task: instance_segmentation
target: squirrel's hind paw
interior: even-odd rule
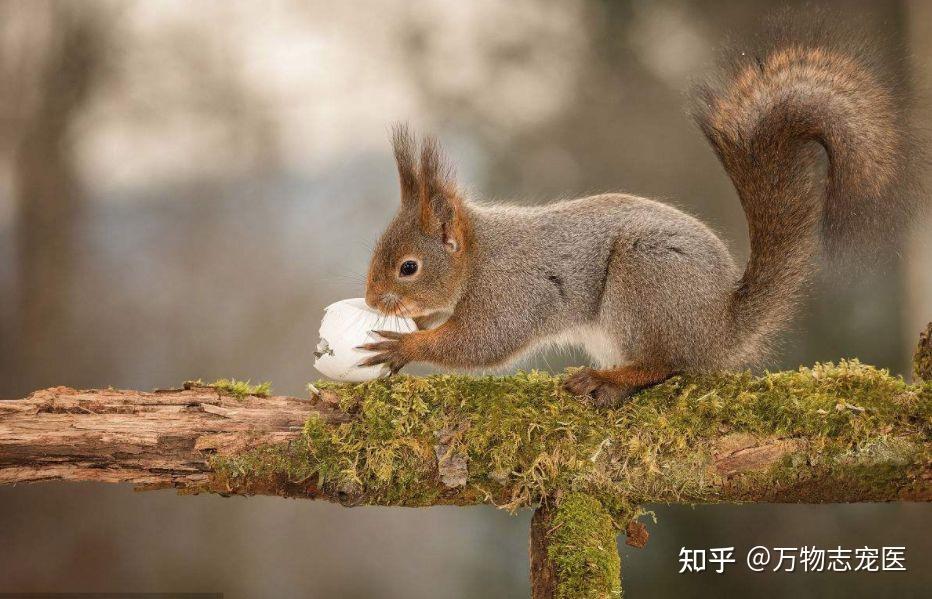
[[[591,404],[597,407],[617,407],[621,405],[638,391],[662,382],[671,376],[673,371],[668,368],[648,367],[631,365],[611,369],[597,370],[590,368],[585,368],[568,377],[564,384],[564,388],[569,392],[587,398]]]
[[[585,401],[596,407],[617,407],[630,398],[634,389],[618,385],[599,376],[598,371],[590,368],[585,368],[569,376],[564,383],[563,388],[571,394],[579,396]]]

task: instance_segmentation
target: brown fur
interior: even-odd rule
[[[445,162],[437,142],[432,138],[425,138],[418,153],[417,142],[404,125],[395,126],[392,138],[401,186],[401,210],[377,244],[367,279],[367,302],[387,313],[413,317],[424,317],[448,307],[451,299],[436,290],[457,288],[462,285],[472,237],[462,198],[453,181],[452,170]],[[400,280],[397,275],[401,262],[412,256],[430,264],[410,280]],[[419,163],[414,159],[419,153]]]
[[[732,50],[720,79],[696,86],[694,117],[713,146],[736,187],[747,216],[751,246],[751,258],[729,306],[732,340],[743,345],[749,362],[767,355],[772,338],[792,317],[813,266],[812,258],[825,248],[831,258],[845,253],[868,252],[889,241],[910,217],[917,194],[911,187],[911,161],[916,147],[907,131],[907,105],[902,83],[891,78],[878,68],[874,50],[858,45],[855,37],[829,29],[818,15],[806,29],[784,16],[771,24],[765,43]],[[819,176],[819,145],[824,150],[828,166],[827,177]]]
[[[910,167],[912,154],[900,89],[875,69],[870,56],[816,39],[774,33],[768,48],[740,48],[720,79],[698,86],[694,115],[735,185],[748,220],[752,256],[741,274],[723,243],[701,222],[667,205],[629,195],[609,194],[525,208],[485,205],[464,200],[432,137],[419,146],[405,128],[396,128],[393,141],[401,182],[402,208],[379,240],[370,267],[366,301],[386,312],[416,316],[419,326],[434,327],[408,334],[383,333],[384,340],[364,346],[375,353],[365,363],[389,365],[393,373],[413,360],[460,368],[498,367],[546,344],[580,344],[603,369],[584,369],[567,379],[568,389],[602,404],[616,403],[635,391],[663,380],[675,372],[741,367],[764,357],[771,341],[792,316],[821,246],[833,253],[889,238],[910,212]],[[399,276],[399,265],[409,258],[422,264],[417,277]],[[819,173],[822,151],[827,159],[827,172]]]

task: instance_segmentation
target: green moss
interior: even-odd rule
[[[341,391],[345,399],[343,408],[357,412],[357,419],[329,430],[328,453],[322,456],[321,466],[330,472],[338,472],[339,484],[360,484],[377,500],[408,505],[443,502],[442,491],[432,480],[438,431],[451,431],[450,451],[466,457],[470,481],[465,493],[512,509],[530,504],[551,490],[571,485],[576,472],[593,464],[587,460],[610,435],[610,421],[562,391],[560,378],[535,372],[502,378],[490,377],[478,378],[444,375],[426,378],[398,377],[349,387],[323,383],[321,387]]]
[[[663,501],[703,502],[767,497],[774,500],[798,498],[819,500],[812,489],[827,492],[819,483],[848,475],[877,483],[876,498],[892,498],[898,491],[894,483],[908,465],[928,462],[932,412],[932,384],[910,385],[884,371],[850,361],[755,377],[745,372],[674,378],[640,394],[619,409],[594,409],[562,390],[562,377],[532,371],[507,377],[472,377],[453,375],[422,377],[399,376],[358,384],[317,383],[318,388],[338,393],[342,410],[354,415],[348,422],[332,425],[312,416],[300,438],[286,447],[215,458],[215,475],[225,489],[261,489],[281,480],[301,493],[319,493],[342,501],[414,506],[447,503],[491,503],[511,510],[534,504],[557,491],[586,493],[598,499],[620,523],[629,520],[643,503]],[[722,474],[715,469],[714,454],[722,437],[735,433],[762,439],[799,438],[806,442],[767,469],[733,475],[724,494]],[[435,451],[440,433],[446,437],[446,453],[465,458],[469,474],[465,486],[447,489],[439,481]]]
[[[620,594],[616,527],[643,513],[638,506],[656,502],[779,501],[815,502],[929,497],[928,468],[932,461],[932,381],[911,385],[888,373],[853,360],[754,377],[748,372],[675,377],[640,394],[618,409],[594,409],[562,390],[563,377],[531,371],[506,377],[431,376],[422,378],[399,376],[358,384],[317,383],[319,389],[337,393],[341,410],[352,417],[337,425],[314,413],[294,441],[212,458],[211,491],[321,497],[343,502],[410,506],[489,503],[512,510],[559,496],[547,551],[557,573],[557,597],[606,597]],[[721,472],[719,458],[727,438],[780,448],[773,458],[756,467]],[[437,453],[441,438],[443,454],[466,460],[468,475],[465,485],[449,488],[440,482]],[[213,386],[238,396],[268,393],[268,386],[218,380]]]
[[[553,526],[548,545],[548,556],[555,570],[557,585],[555,597],[559,599],[604,598],[621,595],[620,580],[620,560],[616,543],[616,530],[610,515],[596,498],[580,493],[570,493],[561,499],[552,522]]]
[[[265,382],[254,385],[248,380],[244,381],[238,381],[235,379],[219,379],[204,386],[213,387],[219,391],[236,397],[241,399],[247,396],[268,397],[271,392],[271,383]]]
[[[310,463],[306,450],[307,444],[302,442],[264,446],[240,453],[233,457],[215,457],[212,461],[213,472],[210,490],[221,493],[299,495],[312,495],[314,484],[309,487],[305,484],[317,477],[318,472]]]

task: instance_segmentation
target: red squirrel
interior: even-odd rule
[[[748,222],[751,252],[743,273],[717,235],[699,220],[663,203],[616,192],[530,207],[489,204],[469,199],[459,190],[435,140],[429,136],[418,143],[403,125],[395,128],[392,142],[400,180],[401,208],[376,244],[368,274],[366,302],[382,312],[413,317],[421,330],[406,334],[380,332],[381,339],[361,347],[375,353],[361,364],[387,364],[394,373],[412,361],[456,368],[484,368],[505,365],[542,344],[581,345],[598,367],[581,369],[566,378],[564,388],[599,405],[616,405],[637,390],[659,383],[675,373],[739,368],[759,362],[792,316],[820,249],[837,252],[879,240],[909,213],[908,174],[911,155],[905,107],[895,83],[883,78],[864,55],[836,48],[823,39],[804,41],[778,35],[765,50],[736,50],[719,76],[696,87],[693,115],[735,185]]]

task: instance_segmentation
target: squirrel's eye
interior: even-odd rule
[[[414,275],[418,270],[418,262],[411,260],[407,260],[401,264],[399,272],[402,277],[408,277]]]

